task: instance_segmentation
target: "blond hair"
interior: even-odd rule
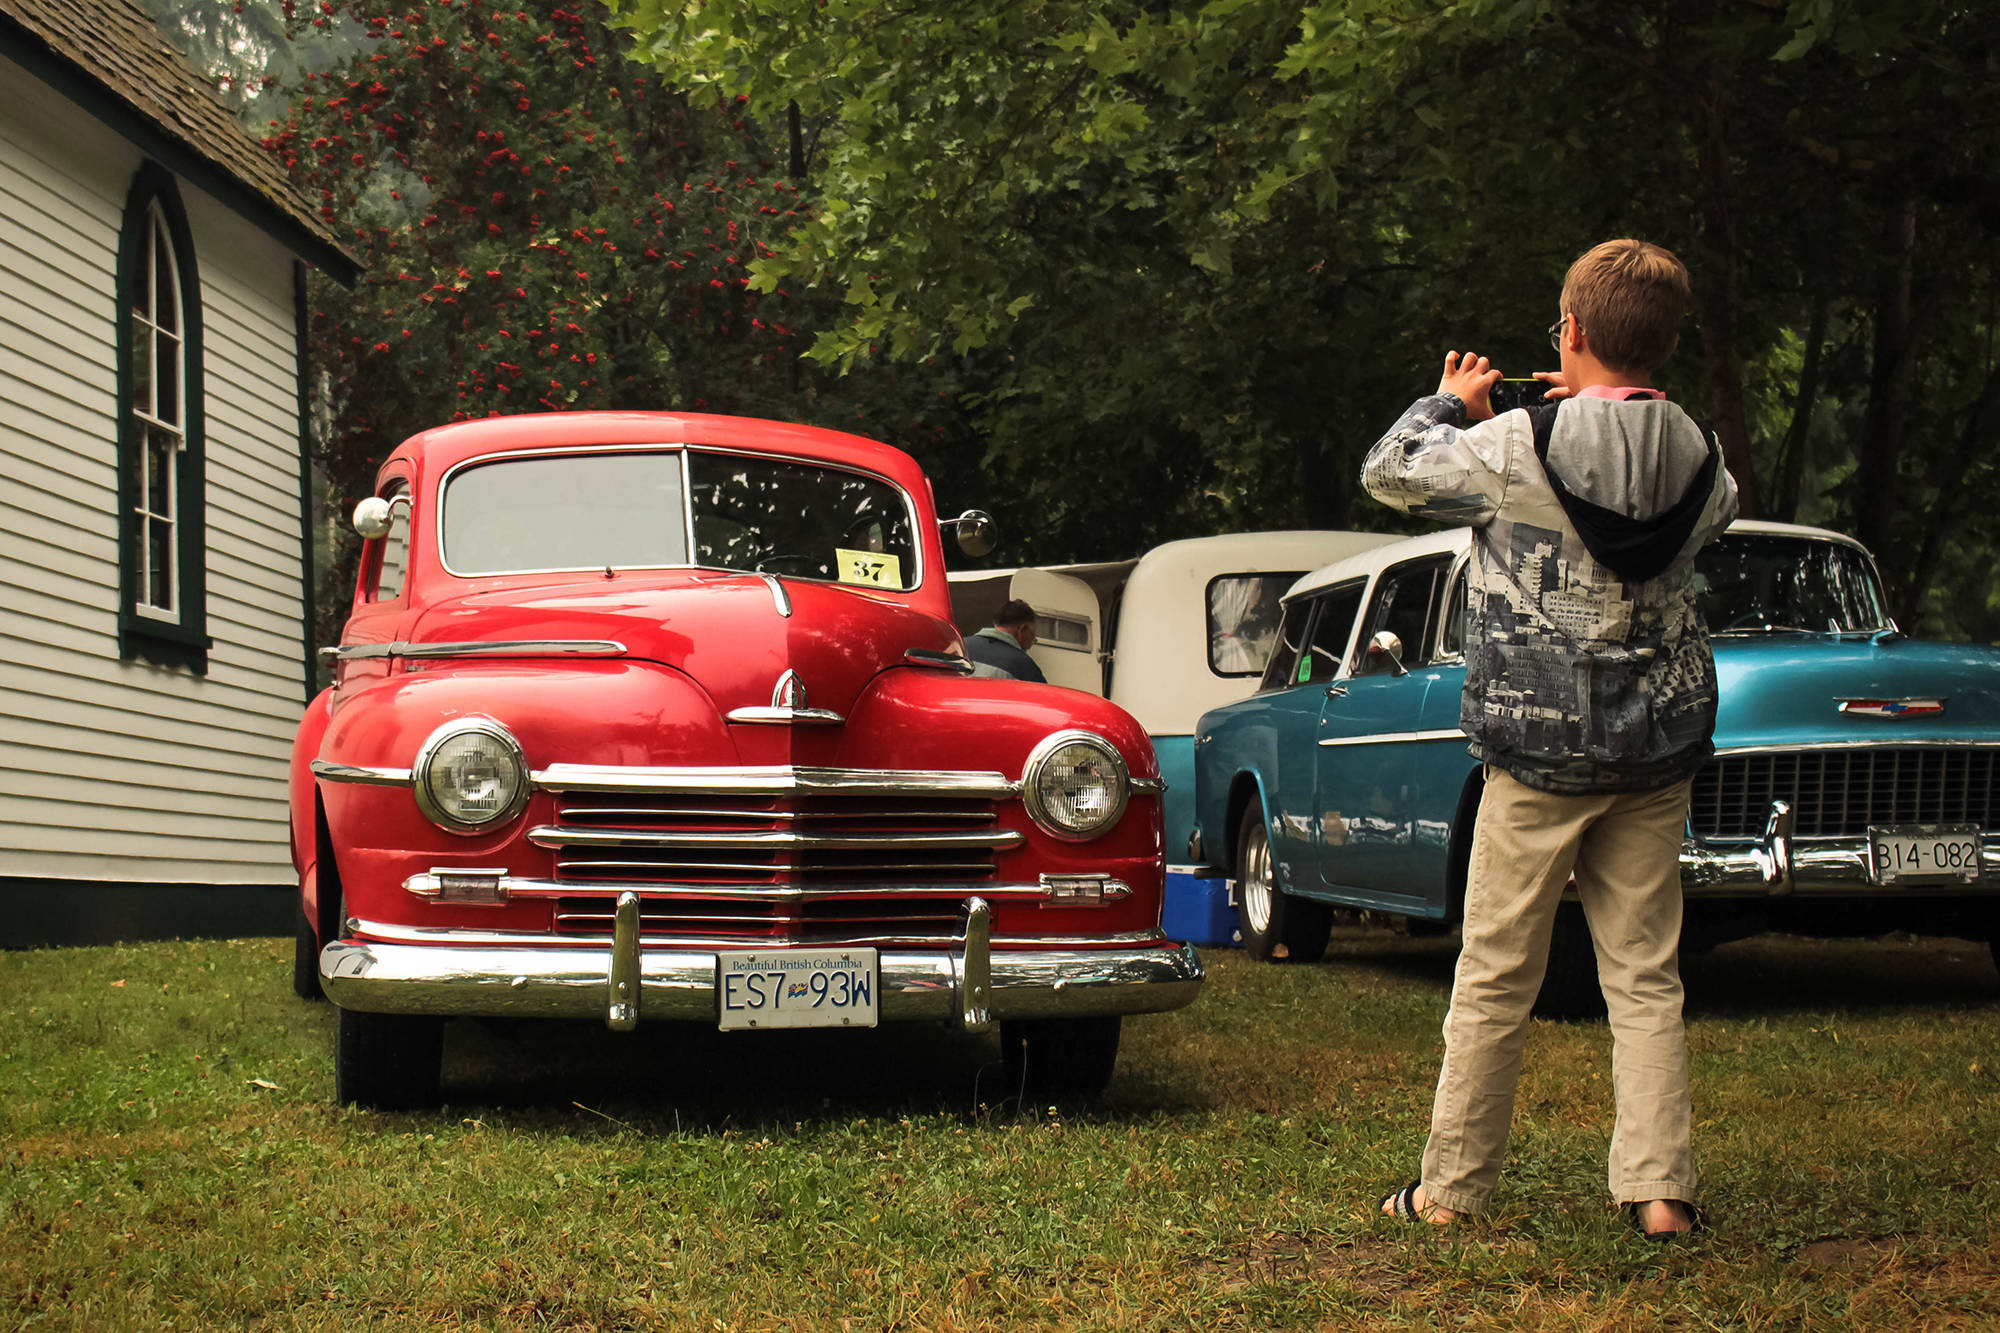
[[[1678,343],[1678,327],[1691,301],[1688,270],[1670,250],[1636,239],[1616,239],[1597,245],[1576,260],[1568,270],[1562,292],[1560,314],[1573,315],[1584,330],[1591,352],[1609,369],[1632,372],[1650,372],[1668,360]]]

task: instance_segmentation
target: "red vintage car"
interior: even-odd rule
[[[443,1019],[463,1015],[703,1022],[738,1031],[932,1021],[979,1033],[997,1024],[1012,1077],[1037,1097],[1096,1092],[1112,1074],[1123,1014],[1175,1009],[1194,1000],[1204,977],[1196,951],[1161,934],[1163,784],[1146,733],[1117,706],[1067,689],[972,676],[948,602],[940,527],[928,482],[911,457],[875,441],[817,428],[715,416],[622,412],[522,416],[449,425],[416,435],[387,458],[355,521],[365,540],[352,614],[332,658],[335,681],[306,711],[291,764],[292,834],[302,910],[294,988],[339,1006],[335,1088],[340,1101],[387,1109],[437,1100]],[[970,547],[991,521],[972,512],[948,523]]]

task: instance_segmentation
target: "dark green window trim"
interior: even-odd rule
[[[316,649],[315,516],[313,501],[311,446],[311,367],[308,353],[310,308],[307,266],[301,261],[293,261],[294,332],[295,336],[297,414],[296,418],[301,540],[301,607],[303,699],[309,704],[320,689]]]
[[[173,175],[149,161],[136,174],[124,208],[117,267],[116,328],[119,440],[119,511],[121,598],[118,623],[120,656],[206,673],[210,640],[205,627],[205,430],[200,286],[192,237]],[[182,370],[180,387],[182,444],[174,463],[174,508],[177,618],[169,620],[140,613],[144,534],[135,515],[140,499],[140,469],[145,441],[134,411],[133,305],[137,285],[145,279],[150,212],[156,203],[165,221],[177,271]]]

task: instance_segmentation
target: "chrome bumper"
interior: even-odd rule
[[[636,899],[620,905],[609,947],[543,947],[334,941],[322,949],[319,966],[325,994],[340,1007],[364,1011],[459,1016],[603,1019],[612,1029],[628,1030],[644,1019],[717,1022],[716,953],[711,951],[641,946]],[[991,951],[986,906],[976,900],[957,950],[879,952],[881,1022],[936,1021],[980,1033],[997,1020],[1114,1015],[1168,1011],[1194,1001],[1205,975],[1192,944],[1088,950]]]
[[[2000,892],[2000,839],[1981,840],[1981,878],[1968,882],[1928,883],[1910,887],[1878,885],[1872,877],[1867,838],[1794,839],[1792,812],[1786,801],[1774,801],[1763,836],[1753,843],[1723,846],[1686,841],[1681,851],[1681,879],[1685,897],[1768,897],[1791,896],[1826,897],[1992,895]]]

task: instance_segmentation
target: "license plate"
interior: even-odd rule
[[[878,1021],[879,971],[876,949],[796,949],[729,952],[717,954],[720,1029],[731,1030],[824,1027],[875,1027]]]
[[[1922,883],[1971,883],[1981,878],[1979,829],[1972,825],[1870,827],[1869,832],[1872,880],[1879,885]]]

